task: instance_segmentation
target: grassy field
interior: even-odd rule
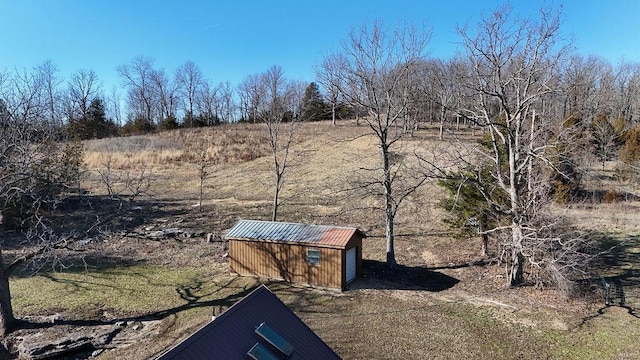
[[[396,278],[381,276],[380,265],[384,257],[383,218],[378,199],[353,190],[359,178],[372,175],[361,169],[372,168],[378,159],[376,144],[365,127],[347,121],[336,126],[323,122],[302,125],[294,146],[293,157],[283,190],[279,220],[287,221],[356,226],[370,235],[364,242],[365,275],[343,293],[286,284],[275,280],[238,277],[228,271],[222,243],[205,243],[202,233],[220,235],[240,218],[269,220],[274,182],[265,131],[260,125],[238,124],[207,129],[179,130],[150,136],[92,141],[86,143],[87,177],[81,186],[89,191],[85,202],[97,208],[97,204],[112,204],[102,179],[108,163],[115,190],[128,199],[127,180],[144,177],[149,187],[136,196],[117,220],[104,224],[104,232],[82,259],[71,260],[65,270],[11,278],[15,312],[20,317],[60,314],[61,318],[95,323],[123,319],[153,319],[159,321],[155,330],[133,342],[120,341],[120,345],[99,355],[99,359],[137,359],[153,357],[206,322],[214,306],[229,306],[263,281],[344,359],[369,359],[431,358],[438,359],[640,359],[640,272],[640,202],[586,203],[558,207],[554,211],[577,220],[584,229],[598,230],[603,242],[617,245],[598,273],[623,280],[628,308],[603,305],[595,282],[590,296],[570,297],[554,289],[506,288],[500,266],[451,267],[479,258],[479,239],[454,239],[440,220],[442,215],[436,205],[443,193],[433,184],[427,184],[408,200],[398,215],[396,253],[405,270]],[[436,130],[424,129],[402,143],[396,154],[408,160],[416,149],[441,149],[449,144],[436,141]],[[198,234],[192,238],[143,239],[135,234],[175,227]],[[201,166],[205,168],[203,207],[198,206]],[[609,188],[612,183],[595,185]]]

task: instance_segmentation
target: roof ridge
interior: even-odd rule
[[[312,226],[319,227],[333,228],[348,229],[355,229],[359,231],[358,227],[348,226],[329,225],[323,224],[302,223],[296,222],[274,221],[264,220],[242,219],[238,221],[251,222],[269,223],[273,224],[294,225]]]

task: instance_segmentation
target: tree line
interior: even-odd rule
[[[78,69],[66,81],[59,76],[60,71],[54,61],[48,60],[34,68],[0,72],[0,102],[4,111],[12,116],[37,118],[44,123],[64,128],[69,136],[82,139],[98,138],[185,127],[196,127],[241,121],[256,122],[266,97],[268,82],[263,74],[250,74],[235,87],[226,80],[217,84],[206,78],[197,64],[188,60],[171,74],[154,66],[154,59],[141,55],[115,68],[124,87],[124,95],[114,89],[107,95],[97,74],[91,69]],[[554,75],[555,86],[563,91],[563,97],[547,100],[561,103],[563,116],[584,124],[593,136],[591,140],[600,159],[606,161],[616,157],[626,138],[626,132],[636,126],[640,111],[640,64],[623,62],[614,66],[607,60],[594,55],[587,56],[571,53]],[[421,122],[441,123],[440,137],[444,137],[444,127],[462,121],[468,124],[468,119],[458,113],[467,98],[463,88],[466,69],[473,66],[472,60],[464,55],[442,60],[421,56],[404,82],[408,104],[404,126],[418,127]],[[366,109],[352,99],[362,90],[353,85],[357,79],[338,79],[339,64],[329,56],[316,65],[316,78],[315,82],[293,81],[288,82],[289,111],[285,115],[291,120],[333,120],[368,115]]]
[[[59,76],[60,70],[52,60],[46,60],[35,68],[0,72],[0,106],[5,115],[15,118],[30,118],[56,128],[68,138],[87,139],[136,134],[173,129],[180,127],[198,127],[237,122],[256,122],[264,105],[268,84],[264,74],[249,75],[235,88],[227,81],[215,85],[204,76],[198,65],[188,60],[171,74],[162,69],[155,68],[153,59],[147,56],[139,55],[126,64],[117,66],[116,70],[124,87],[124,95],[113,88],[110,94],[106,94],[98,75],[91,69],[80,69],[72,73],[66,81]],[[284,115],[289,119],[316,121],[331,118],[331,114],[346,117],[350,116],[347,106],[338,107],[332,113],[316,82],[287,81],[288,112]]]

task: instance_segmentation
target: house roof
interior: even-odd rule
[[[158,360],[234,359],[241,359],[250,358],[246,354],[256,346],[255,353],[266,352],[273,355],[277,358],[286,358],[290,360],[307,359],[311,360],[340,359],[338,355],[280,300],[266,286],[262,285],[192,335],[159,357]],[[274,358],[265,356],[258,359],[265,359]]]
[[[344,248],[355,233],[363,238],[367,236],[356,228],[294,223],[262,221],[252,220],[241,220],[225,233],[227,238],[253,240],[298,243],[307,244],[317,246],[340,247]]]

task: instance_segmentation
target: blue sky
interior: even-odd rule
[[[489,0],[409,1],[350,0],[294,1],[226,1],[70,0],[0,0],[0,70],[30,68],[50,59],[61,69],[60,76],[66,79],[70,73],[82,68],[95,70],[106,92],[121,84],[114,67],[130,62],[137,54],[155,58],[155,66],[172,74],[177,67],[188,60],[194,61],[214,84],[228,79],[234,86],[248,75],[265,71],[272,65],[280,65],[288,78],[314,81],[314,66],[326,52],[338,46],[340,39],[345,38],[350,28],[375,20],[381,20],[388,28],[399,22],[426,23],[434,30],[430,48],[432,56],[444,58],[452,56],[456,48],[456,25],[475,24],[481,13],[495,9],[506,2]],[[637,26],[637,17],[640,13],[640,0],[570,0],[554,2],[555,6],[563,5],[563,34],[574,37],[577,51],[583,54],[597,54],[616,64],[622,59],[640,63],[640,30]],[[541,5],[550,3],[531,0],[513,0],[514,12],[523,16],[534,15]]]

